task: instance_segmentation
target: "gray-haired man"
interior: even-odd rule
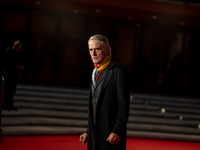
[[[128,118],[129,112],[130,98],[130,77],[129,70],[123,65],[118,63],[111,58],[111,49],[108,41],[106,37],[102,35],[98,34],[91,37],[88,42],[89,50],[90,55],[95,67],[92,74],[92,80],[90,85],[89,94],[89,105],[88,122],[88,126],[87,131],[80,136],[80,140],[84,145],[87,141],[88,150],[126,150],[126,126]]]

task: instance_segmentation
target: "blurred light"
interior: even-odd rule
[[[73,13],[78,13],[79,11],[75,9],[74,11],[73,9]]]
[[[158,20],[158,17],[154,15],[152,15],[152,19],[156,20],[157,18]]]
[[[100,9],[96,9],[95,11],[96,13],[100,13],[102,11]]]
[[[136,27],[140,27],[142,25],[140,23],[136,23]]]
[[[133,100],[133,95],[130,95],[130,100]]]
[[[165,107],[164,109],[163,107],[161,110],[161,113],[165,113],[166,111]]]
[[[38,1],[34,4],[39,5],[41,5],[41,3],[42,2]]]
[[[180,22],[181,27],[182,26],[185,26],[185,23],[184,22]]]
[[[200,124],[198,124],[198,128],[200,128]]]
[[[132,20],[134,18],[131,16],[126,17],[129,19],[127,20]]]
[[[183,116],[179,116],[179,120],[183,120]]]

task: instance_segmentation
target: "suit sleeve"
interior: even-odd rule
[[[115,133],[121,137],[126,131],[126,127],[128,119],[129,114],[130,100],[130,74],[128,69],[124,67],[124,68],[119,71],[118,70],[117,77],[117,92],[118,110],[115,125],[112,131],[114,133]]]

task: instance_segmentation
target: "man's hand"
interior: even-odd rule
[[[82,142],[83,146],[86,142],[87,144],[87,138],[88,134],[86,133],[82,133],[84,134],[80,135],[80,142]]]
[[[121,137],[114,133],[111,133],[107,139],[106,141],[108,141],[112,144],[116,144],[120,142],[121,141]]]

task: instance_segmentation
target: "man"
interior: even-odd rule
[[[15,93],[16,89],[16,87],[18,79],[19,71],[20,71],[24,68],[23,67],[21,64],[21,55],[20,53],[22,46],[21,42],[18,40],[14,42],[12,46],[7,48],[4,55],[5,55],[4,62],[5,66],[4,67],[5,85],[5,93],[4,97],[3,108],[10,110],[17,110],[17,109],[13,104],[13,97]]]
[[[92,81],[90,85],[89,94],[89,104],[88,123],[88,127],[87,131],[80,136],[80,141],[83,144],[88,143],[87,146],[88,150],[126,150],[126,126],[128,118],[129,113],[130,97],[130,75],[128,69],[122,65],[111,59],[111,49],[108,41],[106,37],[102,35],[95,35],[90,38],[88,42],[89,50],[90,55],[95,67],[92,74]]]

